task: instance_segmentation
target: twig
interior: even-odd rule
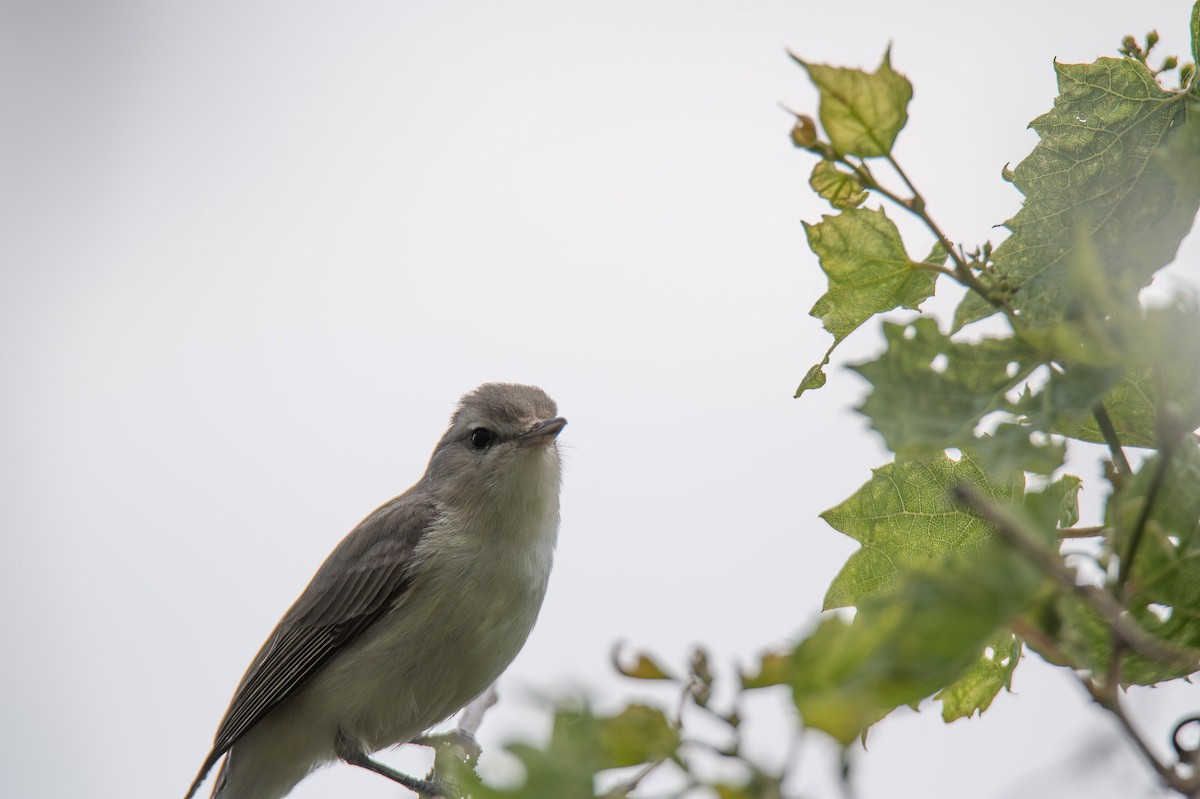
[[[1102,434],[1113,456],[1113,462],[1119,475],[1127,479],[1131,478],[1133,473],[1111,419],[1103,403],[1099,402],[1093,410],[1093,415]]]
[[[1134,726],[1124,711],[1116,685],[1098,685],[1092,679],[1081,679],[1082,682],[1094,701],[1114,715],[1128,738],[1166,785],[1186,796],[1191,796],[1195,786],[1190,785],[1191,781],[1184,778],[1174,769],[1161,762]]]
[[[1071,528],[1059,529],[1057,532],[1060,539],[1078,539],[1102,536],[1106,528],[1101,525],[1095,526]]]
[[[1116,616],[1119,626],[1104,608],[1109,603],[1116,604],[1110,595],[1093,587],[1077,585],[1070,570],[1039,544],[1004,511],[981,497],[968,487],[962,485],[955,491],[959,496],[997,529],[1006,540],[1064,586],[1084,597],[1109,623],[1114,636],[1113,668],[1105,682],[1101,683],[1081,671],[1078,664],[1039,628],[1020,618],[1014,619],[1009,626],[1020,636],[1032,641],[1055,662],[1069,667],[1080,683],[1095,702],[1114,715],[1125,734],[1166,786],[1191,798],[1200,785],[1196,778],[1184,778],[1176,769],[1161,762],[1126,715],[1119,697],[1119,666],[1121,649],[1128,645],[1132,649],[1138,648],[1130,639],[1148,635],[1139,629],[1126,624],[1123,616]],[[1118,626],[1129,628],[1119,631]]]

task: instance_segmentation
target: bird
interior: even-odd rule
[[[341,760],[380,773],[415,791],[433,792],[431,783],[401,774],[370,758],[375,752],[411,741],[482,694],[512,662],[534,626],[547,589],[560,520],[561,467],[556,438],[566,424],[553,400],[538,386],[486,382],[462,397],[421,478],[410,489],[371,512],[334,549],[264,643],[246,671],[217,730],[212,748],[184,799],[192,799],[212,768],[221,761],[212,792],[214,799],[281,799],[316,768]]]

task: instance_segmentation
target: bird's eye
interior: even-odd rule
[[[485,449],[494,443],[495,437],[493,432],[485,428],[477,428],[470,433],[469,440],[473,447],[479,450]]]

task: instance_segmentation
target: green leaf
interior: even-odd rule
[[[1038,524],[1046,528],[1068,528],[1077,523],[1079,518],[1078,501],[1078,494],[1083,482],[1078,476],[1068,474],[1061,477],[1039,492],[1031,492],[1026,494],[1024,506],[1027,515]]]
[[[928,459],[904,459],[874,470],[872,478],[848,499],[821,515],[831,526],[863,544],[861,548],[852,554],[828,589],[824,602],[824,609],[860,604],[864,599],[893,591],[899,572],[910,567],[937,560],[954,553],[979,549],[993,535],[988,524],[952,500],[951,491],[962,482],[969,485],[983,496],[1003,506],[1013,507],[1021,502],[1024,492],[1024,477],[1020,471],[993,475],[986,474],[974,455],[966,451],[958,462],[941,453]]]
[[[975,438],[970,447],[972,452],[990,473],[1004,473],[1014,470],[1018,470],[1047,475],[1051,474],[1063,464],[1066,452],[1064,444],[1047,438],[1036,443],[1031,439],[1036,428],[1024,424],[1002,423],[991,433]]]
[[[829,364],[829,353],[828,351],[821,362],[811,367],[797,388],[794,394],[794,398],[799,398],[806,390],[822,388],[828,379],[823,367]]]
[[[621,644],[617,644],[612,653],[612,662],[615,670],[623,676],[641,680],[675,680],[676,678],[660,666],[655,659],[644,653],[637,653],[637,659],[633,666],[626,666],[621,663],[620,656]]]
[[[1126,604],[1132,619],[1146,632],[1181,647],[1197,650],[1193,663],[1200,662],[1200,445],[1189,435],[1174,454],[1151,511],[1127,586]],[[1031,619],[1057,646],[1048,650],[1032,637],[1026,643],[1050,662],[1103,674],[1109,671],[1113,646],[1111,631],[1103,618],[1078,596],[1061,591]],[[1110,499],[1105,525],[1117,530],[1117,549],[1122,552],[1147,500],[1158,471],[1160,454],[1146,460],[1128,483]],[[1192,674],[1195,668],[1153,661],[1134,652],[1125,652],[1120,676],[1124,684],[1151,685]]]
[[[840,209],[854,208],[862,204],[869,195],[855,175],[841,170],[832,160],[824,159],[816,163],[810,179],[810,185],[817,194],[824,198],[834,207]]]
[[[992,539],[979,546],[903,573],[890,594],[863,600],[852,623],[833,616],[824,620],[815,633],[796,646],[791,659],[793,699],[806,725],[826,732],[847,745],[894,708],[914,704],[940,690],[952,690],[950,704],[960,710],[966,702],[986,708],[983,686],[952,688],[961,679],[982,683],[975,671],[986,646],[1000,634],[1000,628],[1027,605],[1046,580],[1025,558]]]
[[[525,774],[522,784],[506,789],[482,784],[477,775],[465,765],[452,776],[453,781],[464,788],[473,799],[594,799],[593,783],[595,774],[604,768],[605,760],[602,750],[600,725],[596,717],[586,709],[560,707],[556,709],[550,740],[543,747],[523,743],[511,744],[506,747],[522,764]]]
[[[923,317],[907,325],[886,323],[882,326],[888,349],[876,360],[851,366],[872,384],[872,391],[857,410],[871,420],[872,425],[884,438],[890,450],[902,455],[923,455],[974,442],[973,431],[983,416],[1006,405],[1005,392],[1022,382],[1039,359],[1035,353],[1015,338],[986,339],[977,343],[957,343],[941,333],[935,320]]]
[[[1115,339],[1102,347],[1109,352],[1107,365],[1072,364],[1065,372],[1052,374],[1048,382],[1036,393],[1023,398],[1018,407],[1034,425],[1073,438],[1096,443],[1106,443],[1092,412],[1102,401],[1124,446],[1153,447],[1158,444],[1158,415],[1163,403],[1159,386],[1166,389],[1165,399],[1173,408],[1179,424],[1190,431],[1200,427],[1200,314],[1187,305],[1176,305],[1109,320],[1115,329],[1105,334]],[[1094,356],[1101,347],[1093,348]]]
[[[1190,25],[1191,39],[1191,50],[1194,63],[1200,66],[1200,0],[1193,4]]]
[[[668,720],[660,709],[640,704],[631,704],[616,715],[599,719],[599,740],[604,759],[604,768],[616,768],[642,764],[672,756],[680,744],[679,732]]]
[[[1028,391],[1017,404],[1016,410],[1023,414],[1029,422],[1039,429],[1103,444],[1103,438],[1096,427],[1094,434],[1081,434],[1084,427],[1090,423],[1094,429],[1093,409],[1100,403],[1120,376],[1122,370],[1112,367],[1096,367],[1080,364],[1074,364],[1064,372],[1052,372],[1046,383],[1035,392]]]
[[[890,53],[886,53],[877,72],[810,64],[792,54],[793,59],[805,68],[820,94],[819,117],[834,150],[841,155],[851,155],[864,158],[888,155],[899,132],[907,122],[907,106],[912,96],[912,86],[905,77],[893,71],[890,64]]]
[[[969,718],[976,713],[983,715],[1001,689],[1011,690],[1012,675],[1019,661],[1022,647],[1020,642],[1007,630],[1000,630],[989,640],[981,657],[973,664],[954,682],[939,692],[934,698],[941,701],[943,720],[948,723],[961,718]]]
[[[850,209],[835,216],[825,215],[821,223],[804,225],[810,247],[819,257],[821,267],[828,277],[829,289],[812,308],[811,315],[821,319],[826,328],[839,342],[873,315],[901,306],[913,308],[933,294],[935,274],[917,268],[906,253],[897,228],[882,210]]]
[[[452,776],[455,783],[464,787],[473,799],[594,799],[594,775],[604,770],[635,765],[673,756],[679,745],[679,732],[669,723],[660,709],[633,703],[614,715],[598,716],[588,709],[561,706],[556,709],[550,738],[542,747],[523,743],[511,744],[507,748],[523,764],[525,776],[521,784],[507,789],[482,784],[478,777],[465,765]]]
[[[1171,454],[1167,469],[1155,494],[1153,486],[1160,473],[1159,464],[1165,455],[1160,453],[1144,462],[1132,479],[1113,497],[1106,522],[1117,530],[1118,552],[1123,554],[1136,525],[1153,493],[1153,500],[1129,580],[1130,597],[1127,603],[1136,619],[1148,632],[1187,647],[1200,648],[1200,448],[1195,437],[1187,435]]]
[[[768,652],[761,655],[757,673],[753,674],[744,672],[740,676],[741,685],[743,690],[749,690],[777,685],[787,681],[790,655],[786,653],[776,652]]]
[[[1042,139],[1013,172],[1013,182],[1026,197],[1022,209],[1006,223],[1013,233],[993,253],[994,272],[980,276],[987,286],[1006,297],[1028,327],[1048,327],[1067,316],[1077,307],[1067,266],[1078,246],[1084,242],[1102,257],[1106,282],[1119,297],[1134,298],[1156,270],[1173,260],[1179,244],[1190,229],[1200,205],[1200,114],[1186,110],[1189,103],[1184,93],[1163,91],[1146,65],[1132,59],[1105,58],[1086,65],[1055,64],[1060,93],[1052,110],[1031,123]],[[954,329],[996,312],[977,292],[969,292],[956,311]]]

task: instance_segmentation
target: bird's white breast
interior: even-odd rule
[[[510,483],[497,487],[495,501],[470,503],[465,507],[445,507],[416,549],[417,577],[393,608],[314,679],[314,690],[304,692],[324,707],[313,708],[370,751],[405,742],[458,710],[495,681],[522,647],[537,617],[547,586],[559,521],[557,456],[552,447],[531,454],[529,468],[512,471]]]

